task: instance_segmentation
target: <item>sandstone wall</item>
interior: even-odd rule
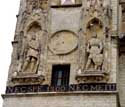
[[[86,94],[78,93],[72,94],[74,93],[65,94],[67,93],[61,94],[53,93],[55,94],[50,93],[52,94],[33,94],[25,95],[27,94],[22,95],[18,95],[12,96],[14,95],[10,96],[12,95],[8,96],[4,96],[6,97],[4,102],[3,107],[117,107],[116,102],[116,95],[114,94]]]

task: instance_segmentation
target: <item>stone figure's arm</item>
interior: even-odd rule
[[[99,46],[100,50],[100,54],[103,49],[103,45],[101,41],[100,42],[100,48]]]
[[[87,51],[89,54],[90,48],[90,43],[88,41],[87,47]]]

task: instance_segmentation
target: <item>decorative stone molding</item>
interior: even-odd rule
[[[12,81],[14,85],[23,85],[36,84],[42,84],[45,79],[46,78],[42,75],[35,74],[31,74],[27,73],[29,74],[23,73],[18,73],[17,76],[13,76],[11,80]]]
[[[106,83],[109,79],[109,74],[107,72],[98,70],[84,70],[86,71],[78,72],[76,75],[76,79],[78,83]]]

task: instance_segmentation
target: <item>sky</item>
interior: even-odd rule
[[[6,83],[8,74],[8,71],[11,59],[12,48],[11,41],[13,41],[14,34],[15,30],[16,22],[16,16],[18,13],[19,8],[20,0],[1,0],[0,3],[0,94],[4,94],[5,92]],[[2,99],[0,96],[0,107],[2,107]]]

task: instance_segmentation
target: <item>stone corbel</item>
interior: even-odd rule
[[[82,71],[84,70],[78,70],[77,74],[76,75],[76,79],[78,83],[107,83],[107,82],[109,79],[109,73],[103,71],[95,70],[88,70]]]
[[[15,72],[14,71],[11,81],[16,85],[22,85],[35,84],[42,84],[45,80],[45,76],[39,73],[40,74],[29,74],[21,73],[17,72],[19,73]]]

